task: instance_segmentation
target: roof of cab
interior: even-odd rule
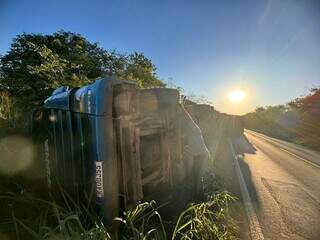
[[[63,86],[56,89],[50,97],[45,100],[44,105],[45,108],[49,108],[60,109],[70,111],[90,114],[101,115],[105,113],[107,108],[106,104],[105,104],[107,100],[112,101],[112,97],[111,100],[113,86],[120,84],[127,83],[125,84],[136,85],[132,82],[124,80],[120,80],[115,77],[106,77],[98,79],[93,83],[79,88],[68,89],[70,88]]]

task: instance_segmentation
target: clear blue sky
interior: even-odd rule
[[[255,0],[247,1],[223,0],[219,1],[209,0],[178,1],[172,0],[151,0],[139,1],[109,0],[91,1],[54,0],[50,1],[40,0],[19,1],[15,0],[0,0],[0,54],[4,54],[9,48],[12,38],[23,32],[42,33],[51,33],[61,29],[80,33],[92,41],[98,42],[107,49],[115,49],[121,52],[139,51],[151,58],[158,68],[158,75],[165,80],[171,78],[174,83],[184,88],[186,92],[204,96],[214,103],[217,109],[227,112],[239,114],[252,110],[257,106],[284,103],[302,94],[306,94],[311,87],[320,85],[320,1],[304,0]],[[238,88],[247,92],[247,99],[238,105],[229,103],[227,96],[229,91]]]

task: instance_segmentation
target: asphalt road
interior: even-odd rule
[[[276,139],[250,131],[245,131],[245,137],[234,142],[238,156],[241,171],[243,175],[265,239],[282,240],[280,239],[300,240],[305,239],[320,240],[320,154],[300,146]]]

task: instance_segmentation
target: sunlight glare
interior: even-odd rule
[[[241,90],[234,90],[230,92],[228,96],[229,100],[233,103],[239,103],[244,100],[244,99],[246,96],[245,92],[244,92]]]

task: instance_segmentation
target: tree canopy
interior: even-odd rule
[[[148,87],[161,86],[165,85],[157,76],[155,64],[141,53],[122,54],[104,49],[97,43],[91,43],[84,37],[79,34],[65,31],[60,31],[55,33],[46,35],[42,34],[29,34],[25,33],[17,36],[13,41],[10,49],[0,60],[0,84],[1,88],[6,90],[7,94],[15,99],[16,104],[21,108],[26,110],[42,104],[45,98],[49,96],[55,88],[61,85],[67,85],[71,87],[80,86],[93,82],[97,78],[107,75],[115,75],[122,79],[130,80],[135,82],[142,88]]]
[[[308,95],[296,99],[286,105],[282,105],[257,108],[254,112],[243,115],[245,127],[254,130],[261,132],[274,137],[306,145],[318,150],[320,150],[320,88],[313,88]]]

